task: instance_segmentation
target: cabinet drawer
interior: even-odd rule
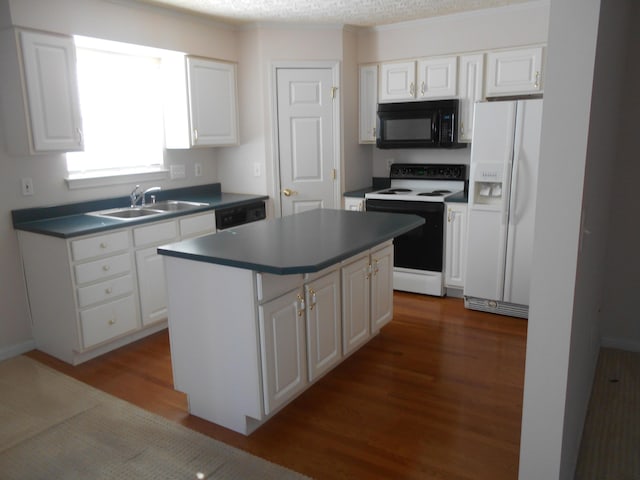
[[[76,261],[109,254],[119,251],[128,249],[129,246],[128,231],[121,231],[110,234],[103,235],[71,241],[72,258]]]
[[[135,228],[133,231],[134,242],[135,246],[140,246],[157,243],[167,242],[176,239],[178,234],[177,229],[177,225],[175,221],[171,221]]]
[[[78,303],[81,308],[113,298],[133,292],[133,279],[130,274],[125,276],[106,281],[101,283],[84,287],[78,288],[77,292],[78,296]]]
[[[185,218],[180,220],[180,231],[181,237],[192,237],[211,233],[215,233],[216,230],[215,215],[214,211],[208,213]]]
[[[75,265],[74,269],[77,284],[82,284],[91,282],[126,273],[131,270],[131,261],[129,252],[122,254],[82,264]]]
[[[82,327],[83,343],[84,347],[87,348],[136,329],[137,325],[136,306],[132,295],[127,297],[80,312],[80,319]]]
[[[279,275],[264,273],[256,273],[257,296],[259,302],[264,302],[281,295],[301,286],[303,283],[303,274]]]

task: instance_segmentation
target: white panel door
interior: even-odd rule
[[[334,73],[332,68],[278,68],[277,73],[277,103],[280,177],[281,196],[280,200],[282,216],[317,208],[339,208],[336,204],[337,173],[336,150],[335,146],[338,141],[334,129],[336,119]]]
[[[383,326],[390,322],[393,317],[393,245],[391,244],[371,254],[371,266],[372,270],[371,275],[371,325],[372,331],[377,332]]]
[[[484,54],[468,55],[460,56],[459,60],[458,83],[459,113],[459,140],[470,142],[472,137],[473,127],[473,117],[475,104],[483,99],[484,71]]]
[[[343,351],[345,355],[349,354],[365,343],[371,337],[370,316],[370,282],[369,259],[368,255],[349,264],[342,268],[343,322]]]
[[[452,98],[456,96],[457,88],[457,57],[436,58],[418,61],[418,70],[417,74],[418,80],[417,84],[418,88],[417,94],[417,98],[422,99],[447,98]]]
[[[380,67],[380,81],[379,102],[391,102],[415,99],[416,93],[416,61],[409,61],[407,62],[382,63]]]
[[[338,270],[335,271],[308,284],[305,288],[307,313],[307,346],[309,365],[309,381],[313,381],[336,365],[342,357],[341,341],[342,337],[341,326],[342,322],[341,309],[340,275]]]
[[[162,257],[157,254],[157,246],[136,251],[136,261],[142,318],[142,322],[145,326],[160,320],[166,319],[168,315],[164,265]]]
[[[198,146],[233,145],[238,143],[235,64],[214,61],[206,59],[187,57],[188,84],[191,128],[191,145]]]
[[[524,305],[529,305],[530,277],[533,245],[537,183],[543,103],[542,99],[518,102],[514,149],[513,175],[510,202],[511,206],[508,227],[505,279],[504,301]]]
[[[74,38],[26,31],[20,32],[24,69],[24,74],[28,101],[33,150],[37,152],[52,151],[74,151],[83,150],[82,126],[77,81]]]
[[[301,292],[296,290],[264,304],[259,307],[260,330],[261,343],[263,387],[265,414],[269,414],[294,397],[307,386],[307,359],[305,339],[304,310],[300,309]]]

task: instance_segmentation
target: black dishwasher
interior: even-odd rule
[[[266,210],[264,201],[256,201],[254,202],[248,203],[231,207],[223,208],[215,210],[216,224],[216,229],[221,230],[256,221],[261,220],[266,218]]]

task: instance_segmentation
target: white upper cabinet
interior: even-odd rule
[[[472,137],[474,107],[475,103],[484,99],[483,91],[484,79],[484,54],[473,54],[471,55],[464,55],[459,57],[458,86],[459,110],[459,141],[463,141],[470,142]]]
[[[8,151],[15,154],[33,154],[49,152],[83,151],[82,121],[81,117],[77,81],[75,47],[72,37],[32,31],[18,31],[19,44],[14,30],[7,30],[2,33],[2,99]]]
[[[238,125],[236,75],[236,64],[195,57],[181,57],[163,58],[163,65],[165,85],[165,144],[167,148],[186,148],[234,145],[238,145]]]
[[[452,98],[456,96],[457,88],[457,57],[453,56],[421,60],[417,62],[417,69],[418,77],[416,98],[421,99]]]
[[[486,97],[520,94],[530,94],[542,92],[542,63],[543,47],[529,48],[505,51],[491,52],[487,54],[487,66]]]
[[[403,62],[386,63],[380,64],[380,79],[379,102],[388,102],[414,100],[415,98],[416,87],[415,83],[416,79],[416,61]]]
[[[452,98],[456,96],[457,88],[457,56],[439,57],[402,62],[383,63],[380,67],[380,78],[379,103],[388,102],[422,100],[442,98]]]
[[[375,143],[376,139],[377,109],[378,93],[378,65],[362,65],[359,70],[359,143],[364,144]]]

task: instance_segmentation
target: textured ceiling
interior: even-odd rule
[[[449,14],[528,2],[532,0],[141,0],[144,2],[192,12],[209,16],[230,23],[273,22],[322,23],[341,24],[361,26],[375,26]]]

